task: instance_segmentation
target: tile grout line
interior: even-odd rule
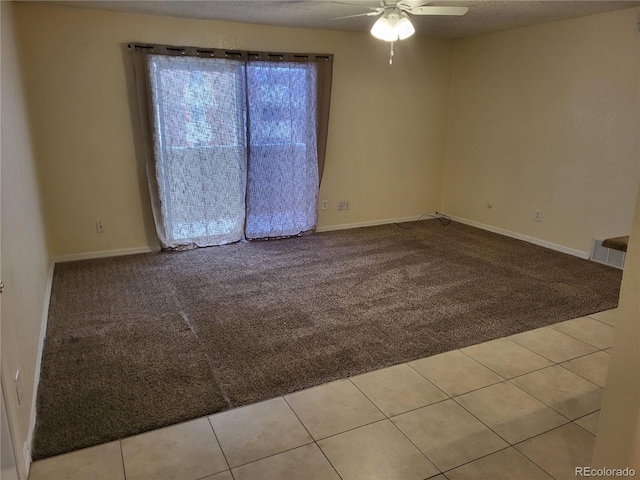
[[[448,398],[429,404],[419,407],[391,416],[387,416],[387,418],[400,432],[419,452],[429,460],[429,462],[435,466],[442,475],[446,472],[453,470],[467,464],[498,452],[510,448],[514,446],[507,440],[502,437],[496,432],[478,418],[457,402],[453,399],[455,398],[450,396],[447,393],[441,390],[434,384],[441,392],[445,394]],[[452,400],[465,411],[471,415],[474,418],[506,443],[506,446],[493,452],[483,455],[482,456],[451,468],[446,470],[442,470],[428,457],[426,453],[421,450],[398,426],[394,423],[392,419],[399,416],[425,408],[444,402],[449,400]],[[424,378],[431,383],[430,381],[411,366],[406,364]],[[487,386],[479,388],[473,391],[479,390],[496,384],[494,384],[492,384]],[[496,382],[498,383],[505,382],[509,380],[505,379],[501,382]],[[362,392],[365,396],[367,395],[363,392]],[[465,392],[466,394],[471,392]],[[474,358],[473,360],[477,362]],[[372,403],[374,401],[370,400]],[[427,478],[432,478],[431,476]],[[437,476],[438,474],[434,475]]]
[[[451,400],[451,398],[447,393],[443,391],[425,377],[418,372],[407,363],[402,363],[398,365],[406,365],[432,385],[439,391],[444,394],[447,398],[419,407],[414,408],[398,414],[389,416],[378,407],[373,400],[368,397],[366,393],[361,390],[355,383],[351,382],[367,399],[376,406],[385,417],[403,437],[407,439],[430,464],[434,466],[439,473],[426,478],[436,477],[444,472],[428,457],[426,453],[421,450],[402,430],[401,428],[396,425],[392,418],[397,417],[406,413],[413,412],[420,409],[429,407],[433,405]],[[350,382],[352,377],[349,377]]]
[[[567,420],[568,422],[564,423],[562,426],[567,424],[573,422],[573,420],[553,407],[553,406],[548,404],[543,400],[538,398],[517,385],[512,383],[508,380],[511,385],[515,387],[544,405]],[[586,414],[587,415],[593,413],[598,410],[593,411]],[[551,430],[559,427],[553,427]]]
[[[541,353],[537,352],[531,348],[518,342],[510,337],[504,337],[519,345],[528,350],[541,356],[554,363],[560,363],[555,360],[548,357]],[[552,329],[557,332],[581,343],[589,347],[599,349],[596,347],[588,343],[574,337],[558,330]],[[562,361],[563,362],[572,360],[576,358],[580,358],[587,355],[592,354],[597,352],[591,352],[579,355]],[[526,334],[535,331],[534,330],[528,332],[524,332],[516,335]],[[551,326],[541,328],[552,328]]]
[[[501,448],[497,450],[483,455],[472,460],[470,460],[461,464],[441,472],[444,476],[447,473],[469,464],[479,460],[490,456],[509,449],[510,448],[514,448],[513,445],[512,445],[507,442],[507,446]]]
[[[597,435],[594,434],[581,425],[576,422],[576,420],[579,420],[586,417],[587,416],[592,415],[598,412],[600,412],[600,410],[595,411],[597,412],[593,412],[577,419],[571,422],[574,424],[584,430],[595,438],[597,438]]]
[[[488,425],[481,419],[472,412],[470,411],[463,405],[454,398],[452,398],[456,403],[459,406],[465,411],[475,418],[477,420],[483,425],[496,435],[501,439],[506,442],[509,447],[513,445],[512,444],[492,428]],[[487,387],[482,387],[485,388],[489,388]],[[498,384],[493,384],[496,385]]]
[[[512,384],[508,379],[504,381],[499,383],[508,383],[519,390],[526,395],[537,401],[543,405],[549,408],[562,417],[567,421],[560,425],[551,428],[542,432],[536,434],[519,442],[512,443],[497,432],[466,408],[461,403],[456,400],[457,397],[452,399],[457,402],[456,403],[471,415],[502,439],[510,446],[514,446],[525,441],[548,432],[566,425],[573,421],[564,415],[557,411],[527,392],[522,389],[516,385]],[[494,385],[492,385],[482,388],[488,388]],[[588,415],[595,412],[592,412],[586,415]]]
[[[530,462],[537,467],[551,478],[555,480],[562,480],[564,479],[559,479],[557,478],[540,465],[537,463],[523,452],[514,447],[514,449],[525,458]]]
[[[585,377],[579,373],[575,372],[564,366],[560,364],[557,365],[557,366],[581,378],[599,388],[603,390],[606,388],[602,386],[601,386],[597,384],[591,380]]]
[[[603,350],[607,348],[611,348],[612,345],[603,348],[576,337],[575,336],[563,331],[556,328],[555,327],[561,323],[565,322],[559,322],[548,327],[552,328],[557,331],[589,345],[599,350]],[[567,322],[574,320],[582,319],[582,318],[591,320],[597,322],[602,325],[605,325],[615,331],[615,327],[599,321],[590,317],[580,317],[571,320],[567,320]],[[594,353],[596,352],[591,352]]]
[[[427,407],[433,405],[452,399],[449,395],[434,384],[428,379],[422,375],[406,363],[402,364],[398,364],[398,366],[402,365],[406,365],[421,376],[425,380],[443,394],[447,397],[447,398],[423,405],[398,413],[394,415],[387,415],[371,398],[353,382],[350,380],[354,377],[347,377],[351,382],[386,418],[390,420],[395,417]],[[374,373],[384,369],[380,369],[369,373]],[[388,368],[393,368],[391,367],[385,367]]]
[[[352,380],[353,377],[347,377],[346,380],[348,380],[350,384],[356,388],[377,410],[386,418],[384,419],[389,419],[389,418],[383,410],[363,391],[355,384]],[[374,373],[384,369],[380,369],[369,373]]]
[[[396,414],[386,418],[390,419],[388,420],[394,421],[391,419],[410,413],[415,412],[419,410],[440,404],[449,400],[453,400],[452,396],[444,399],[431,403],[408,410],[407,411]]]
[[[234,479],[235,477],[231,470],[231,468],[223,448],[213,426],[210,419],[210,415],[206,416],[205,417],[214,435],[214,437],[219,447],[224,459],[229,471]],[[222,473],[220,472],[216,472],[216,474],[218,473]]]
[[[122,441],[121,438],[118,442],[120,451],[122,466],[123,470],[123,474],[124,480],[127,480],[126,470],[125,466],[123,449],[122,445]]]
[[[372,421],[356,427],[350,428],[346,430],[317,439],[319,440],[314,440],[315,443],[323,441],[337,436],[346,433],[351,432],[360,428],[372,425],[389,419],[385,417],[385,418]]]
[[[574,422],[574,421],[554,408],[552,405],[548,405],[547,403],[522,389],[517,385],[513,384],[512,380],[518,378],[555,366],[562,368],[566,371],[575,375],[602,390],[604,390],[604,388],[579,374],[563,366],[562,363],[565,363],[604,351],[601,349],[592,352],[559,362],[553,360],[543,356],[542,354],[538,353],[523,345],[521,345],[522,347],[548,359],[554,363],[552,365],[526,373],[507,379],[512,385],[519,388],[539,401],[569,420],[570,422]],[[567,334],[564,334],[594,348],[598,348],[572,336]],[[594,413],[596,411],[585,414],[584,416]],[[512,340],[515,344],[519,343]],[[557,330],[560,333],[564,333]],[[601,410],[599,409],[595,411]]]
[[[283,399],[292,412],[296,417],[300,423],[307,432],[309,436],[313,441],[313,442],[324,457],[329,463],[335,472],[338,477],[343,480],[341,475],[339,473],[336,468],[331,461],[327,456],[318,443],[314,436],[309,431],[291,405],[290,405],[285,396],[282,396]]]
[[[425,376],[423,375],[410,365],[409,366],[409,362],[408,362],[403,365],[406,365],[421,376],[422,377],[447,397],[448,397],[449,399],[453,397],[446,392],[432,381]],[[422,360],[423,359],[419,359],[415,361]],[[432,358],[430,357],[423,357],[426,358]],[[440,403],[438,402],[433,402],[436,403]],[[444,352],[442,353],[446,353],[448,352]]]
[[[435,465],[407,436],[395,425],[391,419],[392,417],[388,417],[382,412],[385,418],[366,423],[356,427],[351,428],[341,432],[326,436],[316,440],[313,436],[311,437],[314,441],[314,442],[323,453],[324,455],[324,452],[318,443],[318,442],[326,440],[347,433],[351,432],[358,429],[386,421],[388,421],[408,440],[431,464]],[[433,404],[427,405],[422,407],[418,407],[417,409],[411,410],[411,412],[420,408],[424,408],[447,400],[449,399],[445,399],[440,401]],[[441,474],[442,472],[437,467],[436,468]],[[394,416],[398,416],[403,414],[399,414]],[[426,478],[432,478],[431,476]],[[252,461],[248,463],[253,463]],[[331,463],[329,459],[327,459]],[[342,478],[339,474],[338,475]],[[438,474],[434,475],[437,476]],[[404,412],[407,413],[409,412]],[[295,447],[298,448],[300,447]],[[276,455],[278,454],[273,454]],[[267,458],[269,457],[264,457]]]
[[[487,385],[469,390],[459,394],[455,395],[451,395],[446,392],[439,387],[431,380],[419,371],[407,363],[407,365],[415,371],[424,378],[433,384],[450,398],[450,399],[485,388],[489,386],[494,385],[506,380],[505,378],[495,372],[473,358],[463,352],[459,349],[448,352],[445,352],[442,354],[458,351],[470,359],[477,363],[482,367],[499,376],[501,379],[500,381]],[[415,360],[417,361],[427,359],[432,357],[424,357],[426,358]]]
[[[585,431],[591,435],[595,438],[596,436],[592,434],[582,427],[574,421],[583,418],[596,412],[601,409],[596,410],[595,412],[591,412],[580,417],[574,420],[570,419],[550,406],[535,397],[533,397],[553,410],[565,418],[566,418],[570,421],[563,424],[555,427],[544,432],[542,432],[531,437],[511,445],[515,449],[526,458],[547,474],[552,478],[557,479],[551,473],[546,471],[542,466],[537,463],[523,452],[514,447],[518,445],[545,434],[557,429],[562,428],[570,424],[573,424]],[[555,363],[556,366],[561,366],[559,363]],[[597,352],[593,352],[588,355],[595,353]],[[516,385],[513,385],[518,388],[520,388]],[[525,391],[525,393],[529,393]],[[568,369],[565,370],[569,371]]]
[[[230,472],[235,479],[232,470],[269,458],[309,445],[313,443],[316,443],[313,437],[302,423],[284,397],[282,396],[264,401],[268,401],[275,400],[281,398],[285,401],[285,403],[296,417],[302,426],[307,432],[312,441],[290,448],[286,449],[282,451],[261,457],[254,460],[231,467],[227,459],[221,444],[220,443],[215,432],[215,429],[211,423],[209,417],[217,414],[213,414],[209,416],[206,416],[217,440],[226,462]],[[235,408],[238,409],[250,406],[254,404],[245,405],[237,407]],[[217,413],[227,413],[225,411]]]
[[[505,380],[513,386],[517,388],[549,408],[563,417],[568,420],[568,423],[574,423],[574,420],[568,417],[541,399],[540,399],[512,382],[512,380],[528,375],[532,373],[539,372],[548,368],[555,366],[562,368],[566,371],[575,375],[581,378],[590,383],[595,387],[599,388],[600,390],[604,390],[603,388],[587,379],[564,367],[560,363],[554,362],[554,364],[549,366],[545,367],[523,374],[507,379]],[[595,412],[601,410],[599,409],[588,413],[578,418],[589,415]],[[549,431],[568,424],[566,423],[564,424],[553,428],[547,431]],[[590,355],[598,352],[592,352],[583,356]],[[581,358],[580,356],[575,358]],[[548,360],[552,361],[551,359]]]
[[[535,460],[531,458],[523,452],[516,448],[516,446],[532,439],[548,433],[554,430],[564,427],[569,423],[562,425],[554,428],[545,432],[543,432],[530,438],[517,443],[512,446],[518,451],[518,452],[548,475],[555,480],[562,480],[564,479],[559,479],[546,470],[543,466],[539,465]]]
[[[232,472],[233,469],[237,469],[254,463],[286,453],[290,452],[297,449],[310,445],[315,444],[315,440],[310,442],[275,453],[271,454],[240,464],[228,469]],[[220,473],[222,472],[217,472]]]
[[[535,400],[539,400],[520,388],[510,382],[509,379],[503,377],[499,374],[480,362],[464,352],[460,351],[469,358],[478,363],[489,370],[504,379],[503,380],[471,391],[463,393],[454,397],[450,397],[451,400],[455,401],[455,403],[477,420],[483,425],[496,435],[507,443],[508,447],[504,447],[507,448],[511,447],[516,444],[511,444],[507,439],[502,436],[474,414],[462,405],[462,404],[455,399],[464,395],[497,385],[501,383],[508,383],[513,386],[517,388],[527,395],[531,397]],[[532,438],[543,433],[545,433],[561,426],[563,426],[572,421],[564,416],[558,412],[556,412],[564,418],[568,420],[568,422],[541,433],[529,438]],[[543,370],[545,368],[549,368],[549,366],[534,370],[535,371]],[[545,405],[547,405],[542,402],[539,402]],[[533,373],[532,371],[528,373]],[[515,376],[511,378],[516,378]]]
[[[599,352],[604,351],[604,349],[600,349],[597,347],[570,336],[571,335],[564,334],[585,344],[597,349],[596,351],[581,355],[559,362],[557,362],[523,345],[520,345],[517,341],[512,340],[508,337],[502,337],[514,343],[549,361],[554,365],[548,365],[544,367],[534,369],[528,372],[513,376],[513,377],[506,378],[501,375],[493,370],[489,367],[473,357],[466,353],[461,350],[458,350],[470,358],[474,360],[497,375],[501,376],[503,378],[508,381],[517,378],[536,372],[549,368],[555,365],[558,366],[562,366],[561,363],[565,363],[574,360],[598,353]],[[590,379],[590,383],[594,383]],[[586,377],[585,380],[589,380]],[[486,388],[485,386],[480,388]],[[562,331],[558,333],[563,333]],[[501,383],[500,381],[496,383]],[[577,375],[581,376],[578,373]],[[565,369],[569,371],[569,369]],[[526,333],[528,332],[523,332]],[[485,343],[487,342],[482,342]],[[482,344],[477,344],[480,345]],[[469,347],[464,347],[467,348]],[[609,348],[611,347],[606,347]],[[574,373],[576,372],[571,372]],[[600,385],[595,385],[598,386]],[[602,388],[604,387],[599,387]]]
[[[603,311],[590,314],[586,315],[586,317],[590,318],[604,324],[609,326],[613,328],[615,328],[615,325],[612,325],[606,322],[592,316],[590,315],[595,315],[599,314],[603,312],[608,312],[612,310],[617,310],[617,306],[616,309],[603,310]],[[577,317],[580,318],[582,317]]]
[[[537,368],[528,372],[509,377],[505,377],[488,366],[473,357],[465,352],[460,350],[463,354],[479,363],[484,367],[491,371],[493,373],[499,376],[505,380],[503,381],[508,381],[514,378],[517,378],[524,375],[542,370],[549,367],[554,365],[547,365],[543,367]],[[547,359],[538,354],[535,355],[541,356],[544,359],[550,361],[555,364],[552,360]],[[475,390],[473,391],[479,390],[483,388],[487,388],[489,385]],[[520,345],[515,342],[512,341],[515,345]],[[502,383],[503,382],[498,382],[492,385]],[[501,337],[507,339],[507,337]],[[465,393],[471,393],[467,392]],[[482,344],[477,344],[480,345]],[[534,353],[536,352],[531,352]],[[460,394],[463,395],[465,394]]]

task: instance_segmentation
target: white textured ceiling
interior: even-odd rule
[[[47,2],[68,6],[161,15],[268,25],[354,31],[368,31],[374,21],[373,17],[361,17],[342,19],[336,18],[370,11],[368,7],[378,7],[381,3],[375,0],[343,0],[336,2],[326,0],[304,1],[271,1],[267,0],[205,1],[180,0],[170,1],[131,1],[123,0],[79,1],[51,1]],[[547,0],[541,1],[519,0],[500,1],[490,0],[472,0],[436,1],[430,5],[445,5],[470,6],[469,12],[461,17],[433,16],[412,16],[418,34],[440,37],[457,38],[600,13],[615,10],[640,6],[640,1],[607,1]],[[387,0],[388,4],[396,0]]]

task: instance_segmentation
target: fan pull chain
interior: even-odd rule
[[[389,64],[391,65],[393,64],[394,50],[394,43],[393,41],[389,44],[391,45],[390,49],[390,53]]]

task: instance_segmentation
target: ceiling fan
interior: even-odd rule
[[[452,16],[460,16],[468,13],[469,7],[461,6],[435,6],[429,5],[432,1],[414,0],[402,0],[395,2],[388,2],[385,0],[381,0],[381,7],[367,7],[370,12],[340,17],[338,19],[350,18],[362,16],[377,16],[378,18],[371,28],[370,33],[375,37],[381,40],[391,43],[391,51],[389,63],[392,64],[394,55],[393,42],[406,39],[415,33],[415,28],[410,19],[410,15],[429,15]]]

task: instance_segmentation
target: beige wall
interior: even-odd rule
[[[583,252],[590,252],[592,237],[604,238],[629,234],[640,170],[638,134],[639,128],[639,46],[637,32],[638,8],[464,39],[455,43],[452,97],[443,202],[445,212],[465,219]],[[534,222],[534,210],[542,210],[542,222]]]
[[[37,176],[21,79],[19,58],[13,20],[13,9],[10,3],[1,1],[1,170],[1,268],[2,280],[5,285],[1,300],[1,363],[2,387],[18,463],[22,478],[26,478],[24,470],[23,445],[28,442],[33,420],[36,378],[38,374],[39,348],[43,331],[43,317],[50,275],[50,257],[47,249],[44,223],[40,205]],[[23,387],[23,401],[18,405],[14,376],[19,369]]]
[[[413,38],[397,44],[394,66],[388,66],[389,46],[364,33],[279,28],[107,12],[27,3],[15,5],[21,39],[37,155],[43,170],[43,191],[53,250],[55,256],[156,246],[143,170],[138,163],[134,142],[131,91],[127,89],[130,58],[122,45],[131,41],[260,50],[335,53],[331,117],[326,165],[319,199],[330,201],[330,210],[320,213],[320,228],[420,215],[441,208],[451,64],[451,41]],[[337,212],[337,201],[350,200],[350,211]],[[94,221],[102,218],[107,233],[96,234]]]
[[[136,155],[129,57],[122,44],[134,41],[250,49],[326,52],[335,54],[333,98],[326,169],[320,197],[331,202],[331,211],[321,212],[320,226],[326,228],[412,216],[436,210],[586,252],[592,238],[629,233],[639,177],[638,148],[638,38],[635,33],[637,9],[471,38],[454,43],[415,37],[397,45],[395,66],[388,67],[388,46],[365,34],[277,28],[103,12],[29,3],[2,4],[2,278],[7,287],[2,299],[2,377],[18,453],[29,436],[42,314],[47,288],[49,258],[43,218],[47,220],[52,256],[155,247],[143,168]],[[612,359],[612,375],[627,378],[634,371],[620,365],[631,351],[616,339],[619,360]],[[26,400],[18,407],[13,392],[13,373],[22,370]],[[625,274],[625,298],[637,299],[637,270]],[[338,213],[335,208],[338,200],[351,200],[351,211]],[[18,48],[21,52],[29,116],[22,88]],[[637,329],[637,321],[626,320],[629,343]],[[93,223],[102,218],[108,232],[98,236]],[[617,392],[605,395],[605,409],[621,391],[620,382]],[[531,220],[535,209],[543,210],[542,223]],[[41,181],[39,190],[34,162],[38,164]]]

